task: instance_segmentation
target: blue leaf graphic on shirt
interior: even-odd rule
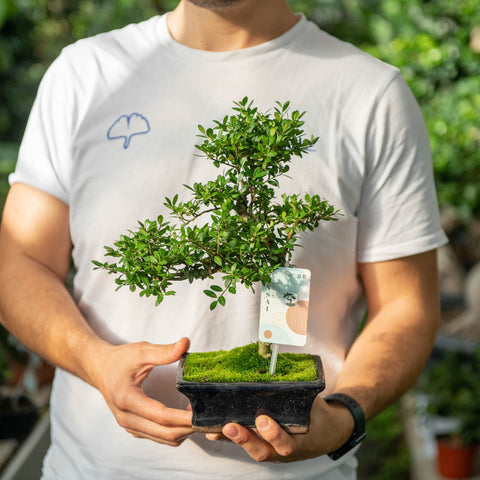
[[[122,115],[112,124],[107,133],[107,138],[111,140],[118,139],[124,139],[123,149],[127,149],[129,147],[131,140],[135,135],[145,134],[150,132],[150,126],[148,120],[142,115],[137,113],[133,113],[129,115]]]

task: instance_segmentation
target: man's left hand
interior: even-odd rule
[[[259,462],[289,462],[302,460],[319,456],[331,452],[343,445],[350,437],[354,429],[354,421],[349,411],[341,405],[326,403],[319,395],[314,402],[311,413],[311,422],[308,433],[292,435],[283,430],[278,423],[268,416],[262,415],[256,418],[256,431],[233,423],[225,425],[221,434],[207,434],[207,439],[216,440],[228,439],[240,446],[255,460]]]

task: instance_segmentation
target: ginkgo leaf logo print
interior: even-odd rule
[[[147,134],[150,130],[150,125],[146,117],[137,113],[133,113],[129,115],[122,115],[109,127],[107,134],[107,138],[111,140],[120,139],[124,140],[123,146],[124,150],[128,148],[133,137],[137,135]]]

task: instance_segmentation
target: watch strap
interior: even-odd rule
[[[361,442],[365,438],[366,434],[365,432],[366,424],[364,413],[360,405],[350,396],[342,393],[335,393],[325,397],[324,399],[327,403],[334,402],[338,402],[349,410],[353,417],[355,424],[354,431],[348,441],[340,448],[328,454],[331,459],[336,460]]]

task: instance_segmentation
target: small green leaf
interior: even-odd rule
[[[215,301],[211,303],[210,306],[210,310],[214,310],[215,309],[217,305],[217,301]]]
[[[210,289],[215,291],[217,292],[221,292],[223,290],[220,286],[216,285],[212,285],[211,284]]]
[[[210,290],[203,290],[203,293],[208,296],[212,298],[217,298],[217,295],[214,291]]]
[[[226,301],[224,296],[220,296],[218,299],[218,302],[221,304],[219,305],[225,306]]]
[[[222,266],[223,264],[222,258],[218,256],[215,256],[214,259],[214,261],[217,265]]]

